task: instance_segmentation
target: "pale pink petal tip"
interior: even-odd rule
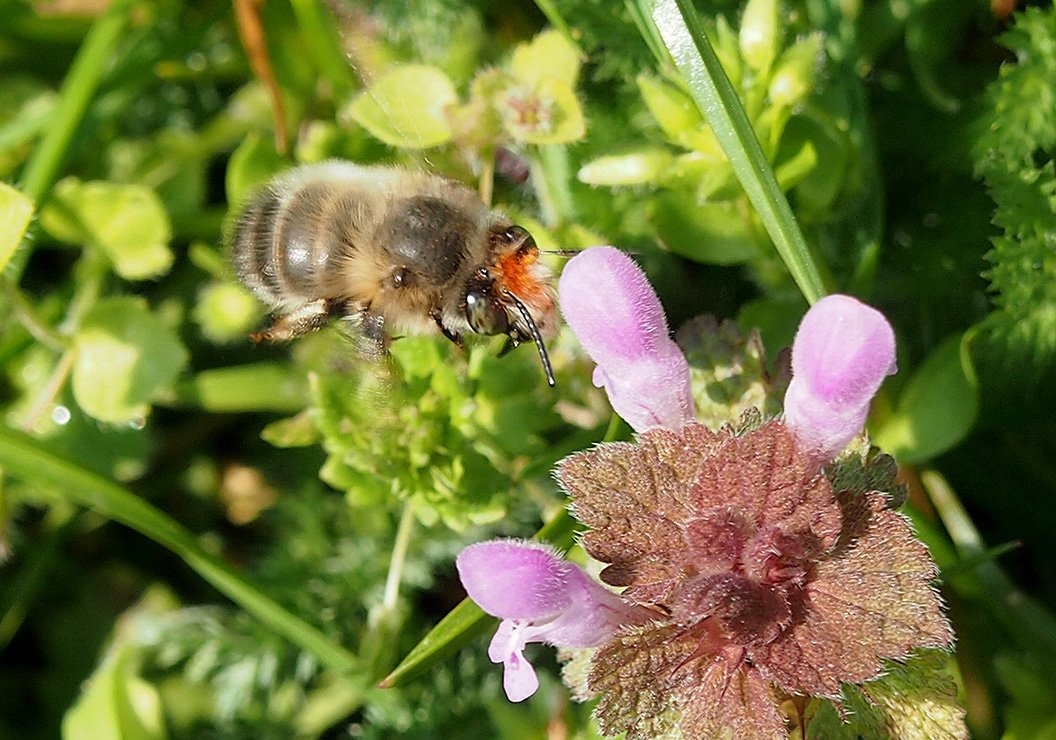
[[[571,597],[568,586],[570,569],[574,568],[545,545],[515,540],[495,540],[474,544],[464,549],[456,559],[456,566],[461,580],[470,598],[489,614],[502,618],[537,619],[549,617],[566,608]]]
[[[871,401],[886,376],[896,371],[894,333],[886,318],[877,310],[849,296],[831,295],[817,302],[803,318],[794,341],[792,353],[792,379],[785,397],[784,419],[803,447],[814,457],[823,462],[831,461],[863,428]]]
[[[564,318],[588,354],[598,364],[593,377],[596,385],[605,389],[615,411],[638,432],[658,425],[677,429],[694,417],[688,365],[682,352],[670,338],[663,309],[656,294],[642,270],[626,255],[613,247],[594,247],[579,253],[566,264],[559,282],[559,301]]]

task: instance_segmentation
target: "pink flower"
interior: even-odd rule
[[[645,622],[642,611],[623,602],[620,598],[592,580],[577,566],[564,560],[549,547],[535,543],[513,540],[495,540],[471,545],[459,554],[456,563],[460,578],[470,598],[489,614],[501,618],[501,623],[489,646],[490,660],[504,663],[504,689],[510,701],[519,702],[534,694],[539,684],[535,671],[523,657],[523,649],[529,642],[540,642],[567,648],[591,648],[607,641],[621,624]]]
[[[828,463],[863,429],[871,401],[885,377],[896,372],[894,334],[890,325],[880,312],[848,296],[832,295],[819,301],[804,315],[792,348],[792,379],[786,394],[784,406],[785,422],[803,449],[818,462]]]
[[[662,305],[643,272],[629,257],[613,247],[596,247],[585,250],[571,259],[564,268],[558,287],[562,314],[586,351],[597,364],[593,377],[596,386],[604,387],[614,410],[638,432],[657,426],[677,429],[694,417],[688,365],[682,352],[670,338]]]

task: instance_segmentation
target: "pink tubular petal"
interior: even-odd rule
[[[680,349],[670,338],[662,306],[643,272],[629,257],[613,247],[594,247],[579,253],[565,265],[558,288],[562,314],[588,354],[599,365],[594,375],[595,384],[604,387],[615,411],[638,432],[657,425],[678,429],[694,415],[690,390],[688,365]]]
[[[834,458],[863,428],[870,402],[886,376],[896,371],[894,333],[886,318],[878,311],[848,296],[831,295],[816,303],[804,316],[796,336],[792,353],[792,379],[785,397],[785,421],[803,447],[816,459],[826,462]]]
[[[568,607],[572,596],[569,585],[572,572],[577,570],[544,545],[512,540],[495,540],[468,546],[457,556],[456,563],[460,578],[470,598],[489,614],[505,619],[547,619]]]

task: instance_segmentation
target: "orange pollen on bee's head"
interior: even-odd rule
[[[525,302],[534,305],[549,304],[548,285],[540,274],[541,270],[538,264],[538,251],[534,250],[528,251],[515,250],[499,258],[497,266],[500,274],[502,286]]]

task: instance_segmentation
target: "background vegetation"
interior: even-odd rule
[[[361,367],[341,332],[327,330],[284,346],[253,345],[246,337],[267,319],[232,277],[223,246],[224,228],[253,186],[290,165],[335,157],[429,169],[475,186],[532,231],[544,249],[614,244],[635,253],[659,289],[673,328],[704,312],[760,332],[772,360],[821,291],[852,293],[884,310],[898,331],[900,369],[874,409],[872,440],[897,456],[912,491],[908,511],[939,564],[958,639],[957,657],[969,724],[978,738],[1056,735],[1056,555],[1049,543],[1056,528],[1056,393],[1056,12],[1051,3],[995,0],[759,0],[698,0],[700,22],[732,86],[710,87],[716,68],[686,77],[700,59],[652,22],[650,2],[539,0],[536,5],[432,0],[326,4],[312,0],[48,2],[0,1],[0,203],[0,394],[5,422],[0,441],[0,737],[96,737],[592,737],[588,707],[570,704],[553,670],[527,704],[507,704],[479,636],[458,652],[430,655],[375,687],[462,598],[452,560],[462,545],[496,535],[529,536],[563,510],[550,470],[557,459],[601,439],[628,435],[589,381],[590,364],[565,332],[551,344],[558,387],[550,391],[529,348],[496,359],[501,342],[477,341],[463,354],[434,337],[399,339],[384,372]],[[720,420],[742,397],[733,377],[726,396],[701,413]],[[698,359],[695,372],[726,378],[722,355]],[[440,642],[474,638],[469,626],[449,630]],[[570,529],[553,526],[550,536],[568,544]]]

